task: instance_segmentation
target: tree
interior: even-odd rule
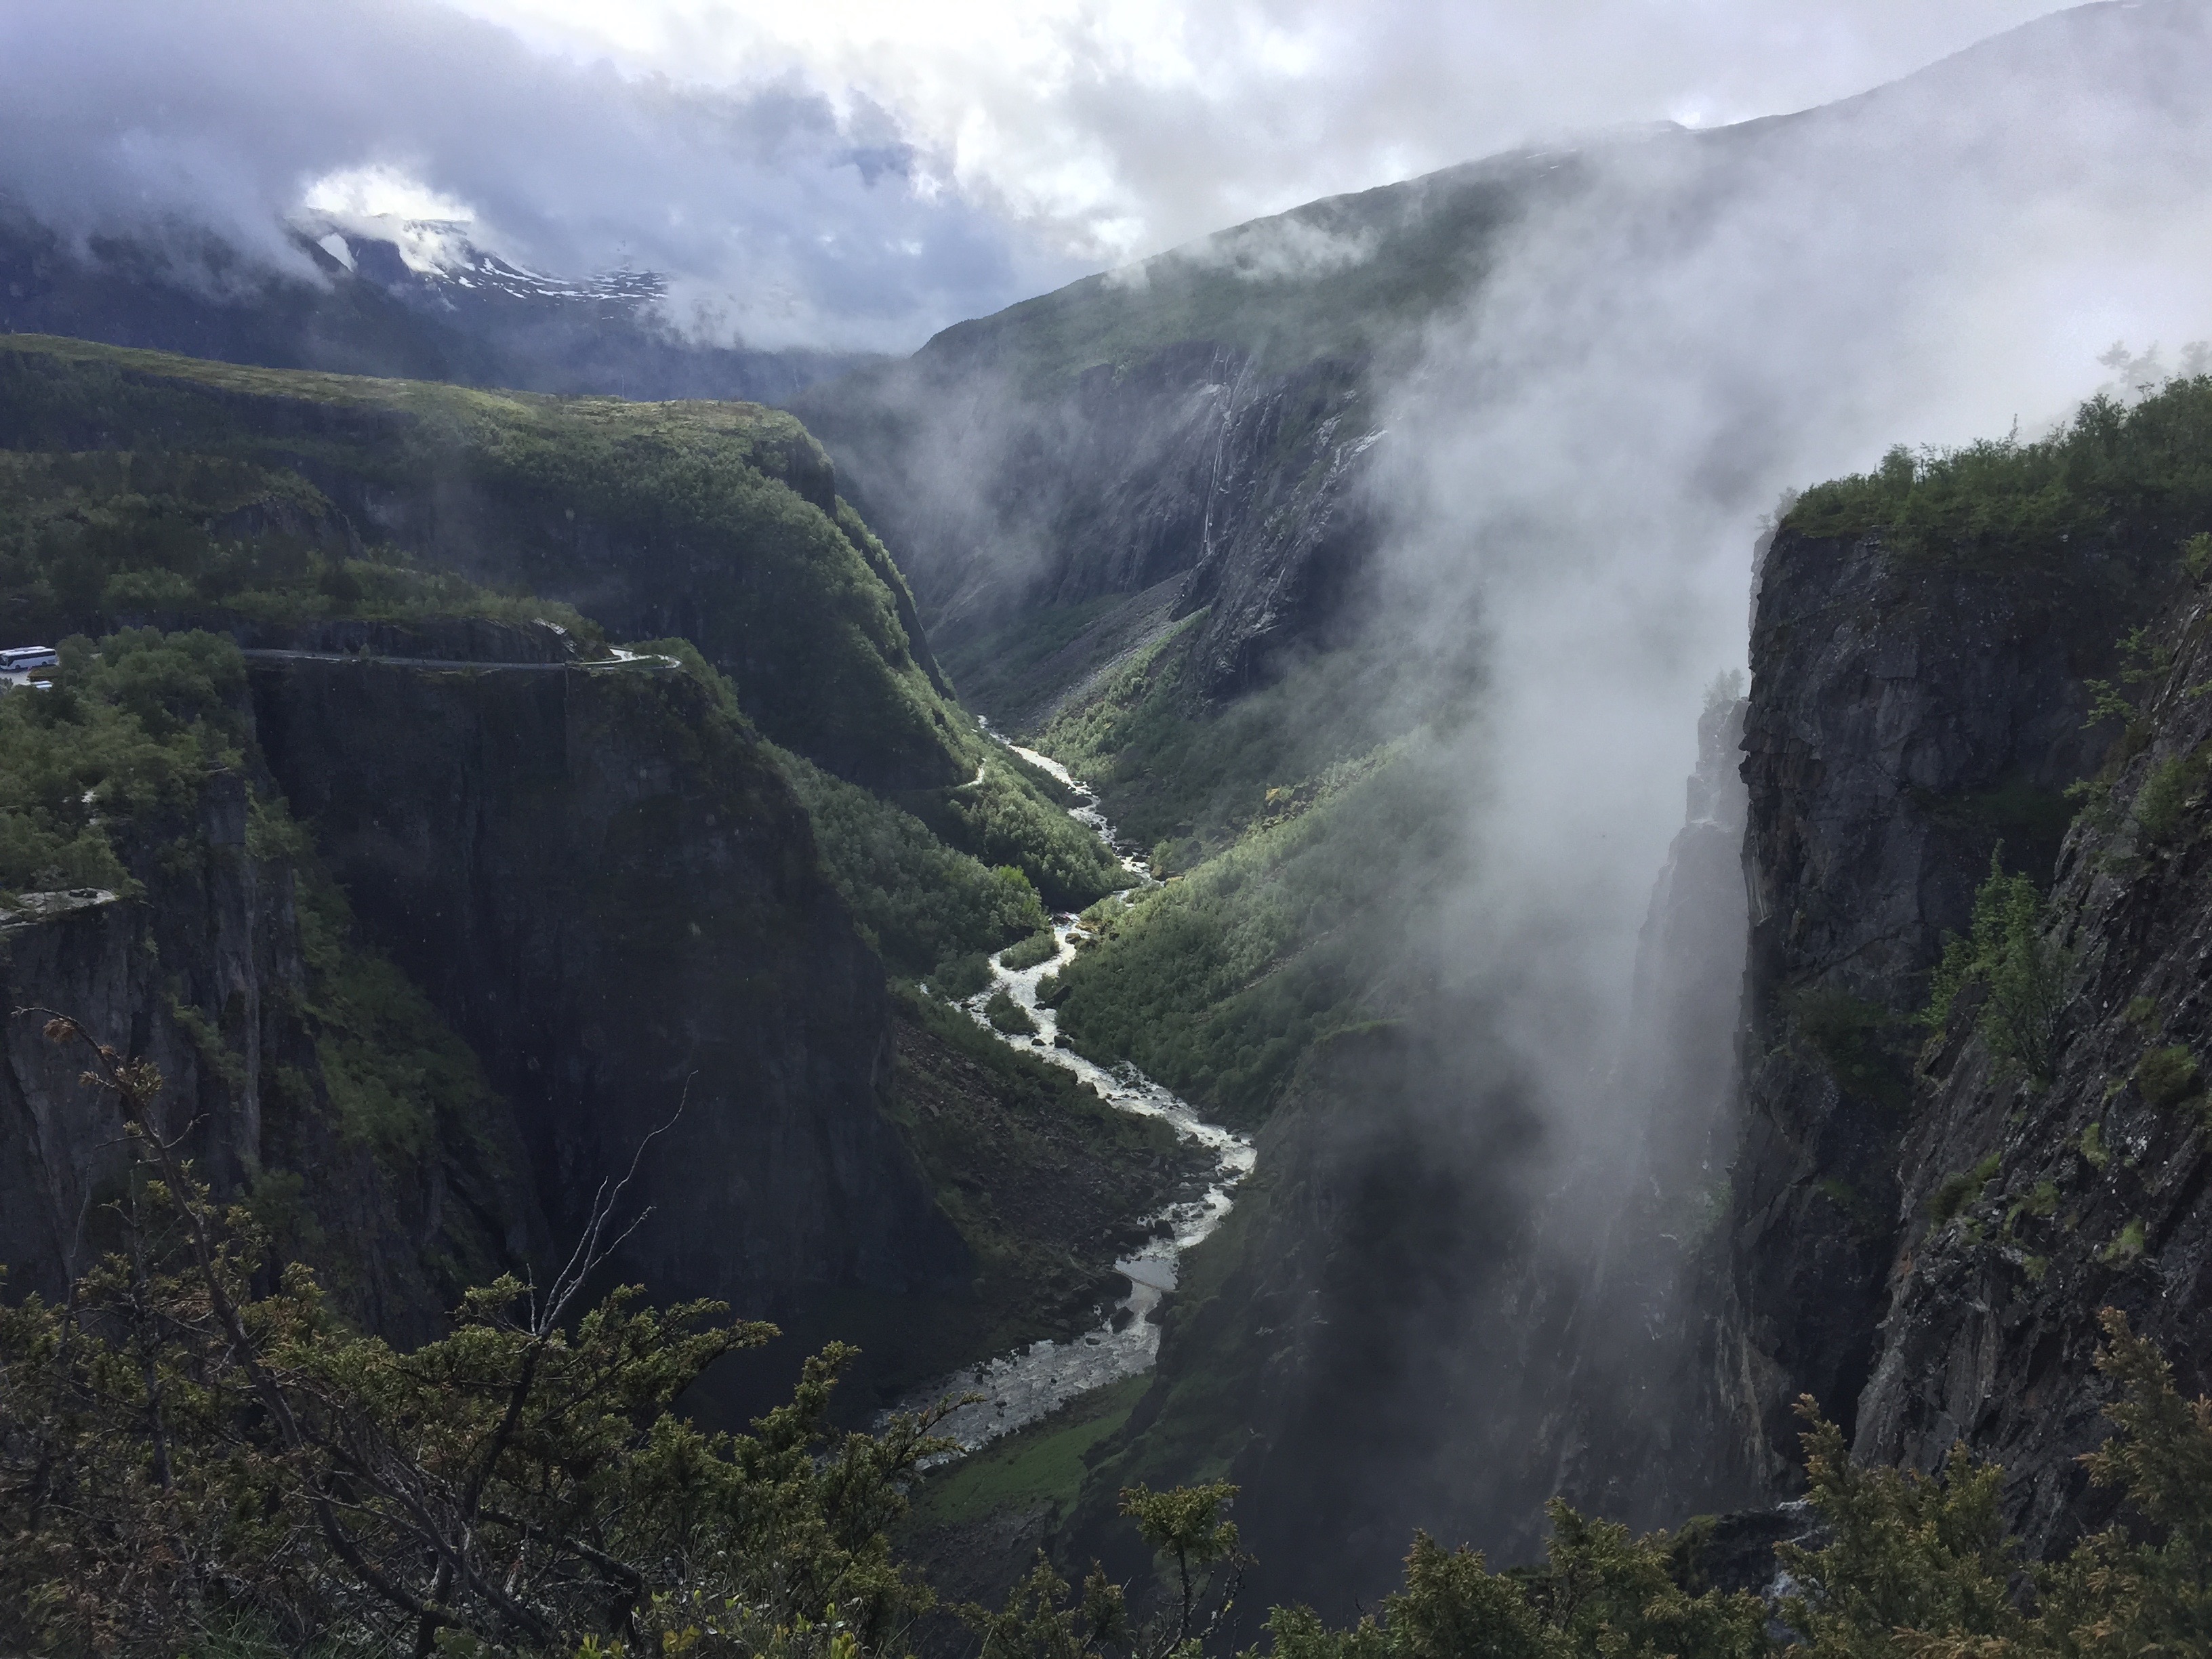
[[[672,1408],[710,1364],[773,1333],[707,1302],[656,1310],[624,1288],[580,1312],[582,1285],[606,1260],[623,1184],[603,1189],[576,1251],[545,1291],[508,1276],[467,1294],[448,1336],[404,1354],[337,1323],[305,1267],[275,1267],[246,1212],[218,1208],[156,1120],[161,1075],[52,1015],[46,1035],[87,1054],[84,1082],[117,1099],[134,1154],[133,1178],[117,1207],[125,1244],[52,1307],[35,1297],[0,1312],[0,1647],[54,1654],[175,1654],[181,1641],[246,1634],[293,1647],[335,1639],[422,1656],[451,1650],[770,1652],[854,1659],[891,1647],[929,1595],[891,1559],[886,1533],[919,1460],[947,1448],[927,1418],[899,1418],[879,1437],[829,1431],[829,1394],[851,1350],[835,1345],[809,1361],[794,1398],[740,1436],[702,1432]]]
[[[1922,1021],[1936,1032],[1947,1031],[1958,995],[1972,982],[1984,988],[1978,1030],[1995,1054],[2017,1062],[2039,1081],[2048,1081],[2055,1061],[2064,983],[2072,960],[2063,946],[2046,936],[2047,903],[2027,875],[2007,875],[2001,866],[2002,845],[1992,853],[1989,875],[1978,890],[1968,936],[1951,936],[1931,981],[1931,1000]]]

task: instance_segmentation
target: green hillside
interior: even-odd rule
[[[936,679],[902,581],[866,526],[836,498],[830,462],[792,416],[746,404],[640,404],[249,368],[36,337],[0,343],[0,446],[46,457],[11,462],[0,488],[0,629],[35,635],[100,629],[148,612],[168,624],[221,621],[228,612],[272,623],[438,612],[518,613],[520,597],[569,604],[619,638],[681,633],[737,682],[746,710],[771,736],[844,775],[901,788],[949,785],[972,775],[981,751]]]

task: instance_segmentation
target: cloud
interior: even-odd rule
[[[169,219],[210,228],[265,258],[307,269],[281,227],[311,196],[362,214],[414,202],[441,216],[472,218],[475,239],[523,265],[577,276],[625,262],[668,274],[678,320],[713,318],[750,343],[908,347],[947,321],[1000,306],[1074,274],[1074,264],[965,195],[886,112],[862,97],[833,101],[789,75],[726,91],[544,52],[507,29],[416,0],[300,7],[276,0],[227,0],[157,9],[117,0],[73,0],[70,5],[10,7],[0,19],[0,188],[40,219],[76,235]]]
[[[321,179],[380,178],[388,197],[428,197],[474,219],[477,238],[518,263],[574,276],[626,261],[668,274],[678,319],[763,343],[910,348],[939,326],[1250,217],[1566,131],[1636,120],[1735,118],[1840,95],[2045,9],[2047,0],[1966,0],[1939,9],[1889,0],[1602,0],[1566,9],[1536,0],[1382,0],[1361,9],[1310,0],[840,0],[798,8],[763,0],[191,0],[158,8],[125,0],[33,0],[0,15],[0,190],[75,233],[169,215],[213,228],[271,259],[298,261],[276,226]]]
[[[1902,0],[824,0],[797,8],[773,0],[651,0],[613,9],[592,0],[455,0],[473,13],[513,24],[546,46],[685,78],[737,87],[779,71],[871,99],[939,158],[960,186],[1089,262],[1117,264],[1249,218],[1529,143],[1619,123],[1668,120],[1705,125],[1807,106],[1854,93],[2054,8],[2049,0],[1960,0],[1938,7]]]

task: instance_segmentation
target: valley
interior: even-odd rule
[[[715,344],[673,327],[657,274],[556,280],[459,237],[431,266],[336,218],[283,233],[312,267],[207,285],[222,244],[67,239],[1,204],[0,643],[53,651],[0,710],[0,1651],[140,1659],[362,1652],[833,1659],[2111,1658],[2204,1650],[2212,1543],[2212,379],[2201,346],[2052,367],[2092,316],[2083,247],[2159,266],[2202,204],[2212,27],[2158,3],[2062,11],[1856,97],[1725,126],[1641,123],[1305,203],[945,327],[909,356]]]

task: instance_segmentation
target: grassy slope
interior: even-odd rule
[[[1188,625],[1131,659],[1036,736],[1036,742],[1099,789],[1107,814],[1131,838],[1149,845],[1164,885],[1093,912],[1101,938],[1051,990],[1066,1033],[1079,1050],[1107,1064],[1127,1059],[1212,1112],[1245,1124],[1263,1117],[1301,1054],[1328,1031],[1376,1017],[1379,989],[1396,960],[1389,918],[1452,851],[1419,760],[1418,713],[1400,698],[1390,662],[1352,650],[1306,659],[1275,685],[1224,708],[1186,698],[1180,688]]]
[[[478,583],[562,599],[632,635],[655,610],[677,612],[710,659],[737,680],[746,708],[772,736],[843,771],[912,785],[950,784],[972,773],[980,745],[937,683],[913,633],[911,601],[878,543],[840,501],[826,458],[792,416],[744,404],[636,404],[249,368],[33,337],[0,341],[0,442],[15,450],[188,453],[231,464],[239,489],[261,481],[268,508],[334,501],[358,534],[376,538],[382,562],[439,567]],[[126,567],[168,571],[179,561],[143,522],[106,537],[93,524],[66,538],[50,514],[43,525],[14,526],[1,602],[15,623],[94,629],[112,611],[106,586]],[[323,580],[293,592],[303,616],[357,609]],[[185,540],[218,514],[188,494],[167,516]],[[188,568],[194,601],[219,601]]]

